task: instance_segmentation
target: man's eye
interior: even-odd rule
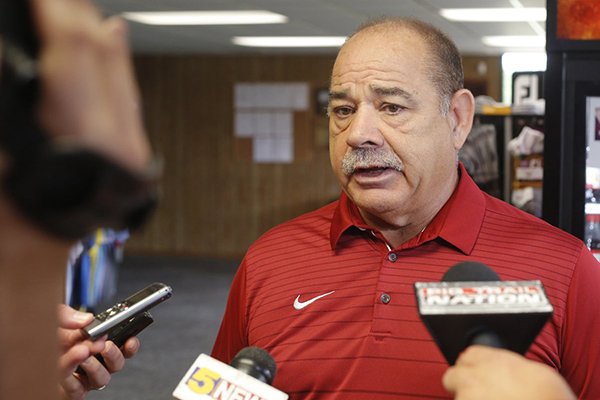
[[[396,104],[391,104],[387,103],[389,104],[385,104],[380,108],[384,111],[389,114],[397,114],[404,110],[404,107],[401,106]]]
[[[351,107],[345,106],[342,106],[338,107],[334,107],[333,109],[333,113],[338,117],[346,117],[352,114],[354,111]]]

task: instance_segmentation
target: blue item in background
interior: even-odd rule
[[[98,229],[95,233],[83,239],[73,247],[67,267],[66,301],[72,308],[90,312],[100,311],[110,306],[115,300],[118,278],[118,268],[122,261],[124,244],[129,236],[128,231],[116,231],[109,229]]]

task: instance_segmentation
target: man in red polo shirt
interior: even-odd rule
[[[271,229],[250,247],[233,282],[227,308],[213,351],[215,357],[227,362],[243,347],[252,345],[267,349],[275,358],[279,371],[273,384],[295,399],[361,399],[450,398],[441,379],[448,366],[417,314],[413,285],[417,281],[438,281],[450,267],[461,261],[478,261],[488,265],[504,280],[542,280],[555,313],[529,350],[526,357],[557,369],[581,398],[600,398],[600,381],[592,376],[600,366],[600,343],[592,340],[600,331],[599,265],[581,241],[480,191],[456,157],[471,128],[474,112],[473,94],[463,88],[463,74],[460,56],[454,44],[434,27],[414,20],[386,19],[365,25],[347,41],[338,54],[331,76],[329,115],[331,165],[344,191],[336,202]]]

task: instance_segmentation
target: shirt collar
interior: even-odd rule
[[[438,237],[454,246],[466,254],[470,254],[474,246],[483,221],[485,210],[485,197],[481,191],[465,170],[464,166],[460,162],[459,167],[459,182],[452,195],[421,234],[401,245],[400,249],[415,247]],[[333,216],[330,232],[330,242],[332,250],[335,249],[340,238],[349,228],[354,227],[363,230],[373,230],[373,228],[366,224],[360,214],[357,207],[347,195],[343,192],[340,197],[338,204]]]

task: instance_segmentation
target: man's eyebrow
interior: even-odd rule
[[[408,92],[398,87],[386,87],[371,85],[370,88],[373,92],[380,96],[397,96],[402,97],[408,100],[412,100],[413,96]]]
[[[386,87],[374,85],[370,85],[371,91],[378,95],[382,97],[387,96],[398,96],[406,99],[407,100],[414,101],[413,96],[407,91],[398,87]],[[347,100],[350,96],[347,91],[335,91],[331,90],[329,93],[329,100]]]
[[[349,94],[345,91],[330,91],[329,94],[329,100],[344,100],[348,98],[349,96]]]

